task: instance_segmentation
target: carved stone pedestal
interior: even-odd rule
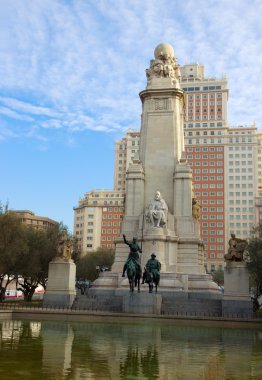
[[[224,273],[224,297],[222,303],[222,315],[226,317],[251,317],[253,313],[252,308],[252,302],[249,293],[249,274],[245,262],[238,262],[232,261],[227,263]]]
[[[71,307],[74,301],[76,295],[75,284],[76,266],[72,260],[66,261],[60,258],[55,258],[57,259],[51,261],[49,264],[48,283],[46,292],[44,295],[44,307]]]

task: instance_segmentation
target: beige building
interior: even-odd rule
[[[122,139],[115,142],[115,151],[114,174],[114,190],[121,190],[125,191],[126,185],[126,172],[131,161],[138,152],[139,148],[140,132],[136,131],[130,129],[126,135]]]
[[[192,166],[195,194],[202,206],[201,227],[201,235],[205,243],[205,250],[207,261],[207,269],[211,271],[224,267],[224,255],[227,249],[227,243],[230,237],[230,233],[234,233],[241,238],[247,238],[253,225],[257,220],[255,208],[255,200],[257,193],[257,130],[255,126],[229,127],[227,117],[228,84],[226,77],[218,78],[204,78],[204,65],[194,64],[181,66],[181,87],[185,92],[184,131],[187,157]]]
[[[35,229],[47,229],[54,226],[57,226],[59,223],[49,218],[35,215],[32,211],[26,210],[15,210],[14,212],[17,214],[22,223],[23,223]]]
[[[93,190],[86,193],[84,197],[79,200],[78,206],[74,208],[74,235],[78,240],[78,246],[83,255],[94,251],[100,247],[108,249],[114,249],[115,245],[114,242],[119,235],[121,230],[121,226],[124,209],[124,203],[125,195],[123,191],[107,190]]]

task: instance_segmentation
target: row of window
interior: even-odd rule
[[[217,169],[212,168],[208,169],[204,168],[206,169],[193,169],[193,172],[196,174],[209,174],[207,173],[213,174],[218,173],[216,174],[221,174],[225,171],[221,168],[217,168]]]
[[[201,162],[193,162],[192,164],[195,166],[223,166],[223,161],[205,161]]]
[[[203,213],[212,212],[222,212],[224,211],[223,207],[214,207],[206,208],[208,207],[203,207],[202,210]]]
[[[229,210],[229,212],[254,212],[254,208],[252,207],[246,208],[248,207],[241,207],[243,208],[238,207],[236,208],[230,207]]]
[[[229,217],[230,220],[234,220],[234,219],[238,220],[243,219],[253,219],[254,217],[254,215],[252,214],[241,214],[243,215],[235,214],[237,215],[230,214]]]
[[[187,114],[193,114],[195,112],[197,114],[201,113],[200,112],[200,109],[194,109],[196,110],[190,109],[188,109],[184,111],[185,116]],[[206,108],[202,108],[202,113],[207,113],[208,111],[208,109]],[[209,111],[211,114],[215,112],[215,109],[214,108],[210,108]],[[217,108],[217,112],[222,112],[222,110],[219,106],[219,108]]]
[[[123,205],[124,203],[124,201],[104,201],[104,203],[102,204],[107,205]],[[93,200],[92,203],[94,205],[96,205],[101,204],[97,202],[99,201]]]
[[[193,147],[195,148],[191,147],[189,147],[185,150],[188,152],[208,152],[208,151],[210,152],[221,151],[219,152],[223,151],[223,147]]]
[[[103,214],[103,219],[120,219],[118,218],[122,216],[121,215],[115,214]]]
[[[202,234],[205,235],[224,235],[224,231],[222,230],[202,230]]]
[[[206,244],[208,241],[213,243],[218,242],[218,243],[222,243],[224,242],[224,238],[218,237],[220,238],[209,237],[211,238],[205,237],[204,236],[203,240]]]
[[[233,143],[246,142],[252,142],[252,137],[247,137],[249,138],[242,137],[241,139],[237,137],[235,138],[229,138],[229,143]]]
[[[229,149],[229,151],[237,151],[241,150],[242,151],[246,151],[246,150],[250,151],[254,148],[251,146],[230,146]]]
[[[104,222],[103,221],[102,226],[120,226],[121,224],[121,222]]]
[[[211,122],[209,123],[205,122],[201,123],[197,122],[198,123],[190,123],[184,124],[184,128],[200,128],[200,127],[204,128],[208,128],[208,127],[212,128],[218,126],[216,127],[221,127],[223,126],[222,122]]]
[[[214,183],[212,184],[194,184],[194,188],[197,189],[206,189],[211,188],[209,189],[213,188],[212,189],[218,188],[222,188],[224,187],[223,183]]]
[[[250,229],[248,230],[241,230],[243,231],[239,230],[233,229],[229,231],[230,234],[233,233],[237,235],[238,236],[248,237],[250,234]],[[238,227],[240,227],[239,225]]]
[[[229,192],[229,196],[231,197],[243,195],[241,196],[254,196],[254,193],[252,192]]]
[[[229,184],[229,188],[231,189],[235,188],[238,189],[242,188],[240,189],[247,189],[245,188],[253,189],[253,185],[252,183],[246,184],[245,183],[243,184],[235,183],[237,184]],[[245,194],[243,193],[241,194],[246,196],[246,192]]]
[[[229,154],[229,158],[247,158],[252,158],[253,157],[252,153],[246,154],[245,153],[241,154],[241,157],[240,156],[240,154],[238,153],[234,154]]]
[[[213,176],[202,176],[202,180],[205,181],[221,181],[223,180],[223,176],[215,176],[211,175]],[[195,176],[194,179],[194,181],[200,181],[201,179],[201,177],[199,176]]]
[[[204,119],[202,120],[215,119],[215,115],[213,114],[209,114],[211,115],[204,115],[201,117],[198,115],[194,116],[196,117],[191,116],[187,116],[185,119],[185,121],[187,120],[191,120],[190,121],[194,119],[199,120]],[[217,119],[222,119],[222,114],[218,114],[217,117]]]
[[[209,91],[220,90],[223,88],[220,86],[212,86],[188,87],[182,87],[185,92],[203,91]],[[215,97],[215,94],[202,94],[202,98],[207,99],[208,97],[213,98]],[[217,93],[217,98],[222,98],[222,93]],[[189,95],[188,97],[189,99],[193,99],[193,95]],[[195,95],[196,99],[200,99],[200,95]]]
[[[233,165],[237,166],[242,165],[240,166],[253,165],[253,161],[229,161],[229,166],[235,166]]]
[[[209,131],[198,131],[194,132],[192,131],[184,132],[184,135],[187,136],[209,136],[207,135],[213,136],[215,135],[222,136],[222,132],[221,130],[215,131],[211,130]]]
[[[250,204],[248,205],[253,205],[254,201],[251,199],[247,201],[248,200],[231,200],[233,199],[229,200],[229,204],[232,205],[241,205],[239,204],[245,205]]]
[[[202,227],[223,227],[223,223],[221,222],[216,223],[214,222],[209,222],[211,223],[206,222],[202,222]]]
[[[253,168],[252,167],[248,168],[243,167],[241,168],[229,168],[229,173],[247,173],[245,172],[251,173],[253,172]]]
[[[202,199],[201,203],[204,205],[211,204],[213,205],[216,204],[222,205],[223,203],[223,199],[212,200],[210,199],[211,200],[206,199]],[[209,194],[207,192],[203,192],[202,195],[203,197],[207,197]],[[201,197],[201,193],[199,192],[197,192],[195,193],[196,197]]]
[[[207,214],[203,214],[202,217],[203,220],[209,220],[207,219],[213,220],[217,219],[218,220],[223,220],[224,217],[223,214],[216,214],[218,215],[211,214],[213,215]]]
[[[102,234],[118,234],[119,232],[119,230],[115,229],[111,230],[113,229],[102,229]]]
[[[235,180],[233,179],[237,180],[241,180],[240,179],[247,181],[245,180],[253,180],[253,176],[247,176],[243,175],[245,176],[229,176],[229,180]]]
[[[200,107],[201,105],[204,106],[208,106],[208,104],[212,106],[216,105],[215,104],[215,101],[211,100],[210,99],[209,103],[208,103],[205,98],[205,101],[203,98],[202,102],[198,101],[197,102],[193,102],[191,101],[187,103],[188,108],[189,107],[193,107],[195,105],[196,107]],[[216,104],[218,105],[222,105],[222,101],[217,101]]]

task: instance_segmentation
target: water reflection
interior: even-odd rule
[[[139,379],[155,380],[159,379],[170,380],[227,380],[232,379],[257,380],[262,378],[262,331],[257,329],[229,328],[219,328],[147,321],[132,323],[72,322],[44,321],[40,322],[24,321],[0,322],[0,378],[19,379],[90,379],[94,380]]]

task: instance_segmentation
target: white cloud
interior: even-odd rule
[[[180,64],[192,61],[205,64],[206,75],[220,77],[225,72],[229,80],[230,91],[229,110],[229,122],[233,124],[252,123],[255,118],[260,127],[262,122],[261,93],[258,88],[258,80],[262,63],[260,14],[262,13],[262,2],[255,0],[251,3],[246,0],[209,0],[189,0],[185,1],[151,0],[140,1],[102,0],[84,2],[79,0],[68,2],[60,0],[11,1],[2,3],[1,8],[3,20],[1,32],[3,42],[0,59],[1,114],[19,121],[26,121],[48,133],[63,129],[74,134],[89,130],[107,132],[119,130],[120,133],[128,127],[140,128],[141,105],[138,93],[145,88],[146,83],[145,70],[148,66],[156,45],[163,41],[169,42],[173,45]]]

